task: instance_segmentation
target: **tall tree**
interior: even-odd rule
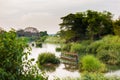
[[[102,12],[100,12],[88,10],[86,13],[88,25],[87,26],[87,33],[90,39],[92,40],[98,38],[98,39],[102,37],[101,36],[108,34],[112,34],[113,33],[112,18],[112,14],[111,13],[106,11]]]
[[[97,38],[100,39],[98,38],[102,38],[100,37],[107,34],[111,34],[113,33],[112,28],[113,30],[112,21],[112,15],[111,13],[106,11],[102,12],[92,11],[93,10],[89,10],[85,12],[81,12],[74,14],[68,14],[67,16],[60,18],[62,19],[62,23],[59,25],[61,26],[60,29],[61,29],[59,33],[62,36],[60,37],[64,37],[67,41],[76,41],[84,39],[88,39],[88,38],[92,40],[93,40]]]

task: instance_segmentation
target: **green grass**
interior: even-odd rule
[[[48,36],[44,42],[49,43],[63,43],[65,41],[59,37],[55,36]]]

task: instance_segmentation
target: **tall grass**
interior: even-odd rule
[[[100,60],[91,55],[87,55],[83,57],[80,61],[81,67],[79,68],[83,71],[92,72],[100,72],[105,70],[105,66],[102,62],[98,61]]]
[[[107,36],[102,39],[98,41],[93,42],[87,49],[87,52],[95,55],[101,60],[105,63],[107,64],[111,64],[115,65],[120,63],[120,37],[118,36]]]

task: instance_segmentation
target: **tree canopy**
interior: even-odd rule
[[[62,23],[60,24],[61,28],[60,26],[60,31],[58,33],[61,37],[66,39],[68,41],[76,41],[84,39],[92,39],[90,40],[98,39],[105,35],[109,34],[113,34],[112,18],[112,14],[111,13],[106,11],[102,12],[92,11],[93,10],[88,10],[85,12],[80,12],[73,14],[72,13],[67,15],[67,16],[62,17],[61,20],[62,18]]]

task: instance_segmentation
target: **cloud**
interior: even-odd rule
[[[59,29],[59,25],[57,25],[61,22],[60,17],[62,17],[70,13],[80,12],[81,11],[85,11],[89,9],[94,10],[101,11],[106,10],[111,12],[116,15],[116,19],[120,13],[119,14],[120,8],[120,0],[51,0],[53,1],[49,0],[0,0],[0,26],[4,26],[5,28],[9,28],[10,26],[14,26],[15,29],[24,28],[30,26],[32,26],[38,28],[40,30],[46,30],[50,32],[48,33],[54,33],[58,31]]]

